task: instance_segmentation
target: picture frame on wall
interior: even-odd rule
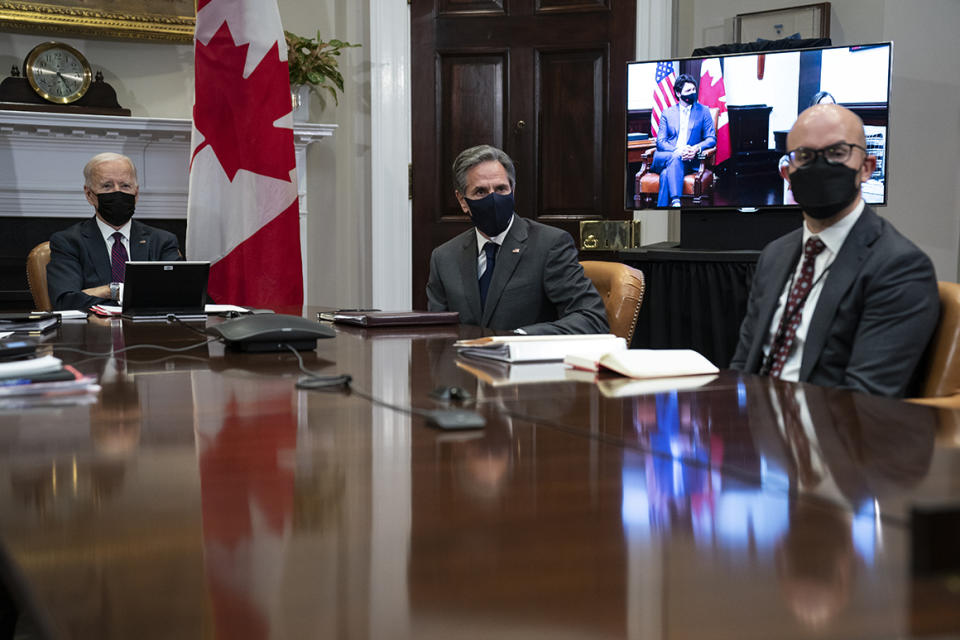
[[[738,14],[735,19],[735,28],[736,42],[741,43],[754,42],[758,40],[776,40],[793,37],[805,39],[830,37],[830,2],[823,2],[780,9]]]
[[[0,30],[64,36],[68,35],[112,39],[127,39],[182,43],[192,42],[195,24],[195,0],[60,0],[50,1],[36,0],[28,2],[5,0],[0,0]]]

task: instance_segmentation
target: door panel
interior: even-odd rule
[[[536,4],[536,11],[541,13],[554,12],[583,11],[588,11],[604,9],[609,9],[609,0],[538,0]]]
[[[439,14],[444,16],[455,15],[478,15],[491,14],[495,15],[504,13],[504,0],[439,0]]]
[[[603,134],[606,116],[604,104],[606,49],[592,50],[539,52],[537,58],[537,111],[540,115],[538,130],[538,177],[536,182],[539,188],[537,215],[541,222],[565,217],[588,218],[604,218]]]
[[[480,144],[490,144],[502,148],[504,144],[506,89],[507,55],[502,51],[483,54],[461,55],[454,53],[443,53],[438,56],[439,78],[437,94],[440,105],[440,128],[438,132],[436,153],[440,163],[440,174],[438,200],[443,204],[437,211],[438,217],[457,216],[466,221],[453,193],[452,163],[461,150]]]

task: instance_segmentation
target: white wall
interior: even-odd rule
[[[369,3],[352,0],[278,0],[283,24],[287,29],[302,35],[314,35],[319,28],[324,39],[333,37],[364,45],[359,49],[348,49],[339,57],[346,89],[338,107],[330,103],[325,109],[315,97],[311,103],[311,121],[338,124],[334,138],[312,145],[309,162],[312,173],[308,178],[310,274],[307,303],[347,307],[370,305],[371,296],[370,247],[370,168]],[[119,103],[135,116],[190,118],[193,100],[193,47],[189,44],[165,44],[130,41],[115,41],[0,32],[0,77],[6,77],[12,65],[20,67],[28,52],[39,42],[56,39],[75,46],[117,91]],[[56,179],[77,179],[76,175]]]
[[[957,281],[960,274],[960,64],[960,41],[954,36],[960,25],[960,3],[955,0],[924,0],[918,3],[901,0],[831,0],[831,38],[836,45],[893,40],[894,46],[889,153],[888,159],[890,194],[888,205],[878,211],[931,256],[941,280]],[[696,47],[733,41],[733,19],[736,14],[798,5],[797,0],[678,0],[676,54],[687,55]]]

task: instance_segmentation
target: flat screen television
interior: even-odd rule
[[[877,157],[877,169],[862,189],[865,201],[877,205],[887,204],[888,155],[887,150],[892,42],[860,45],[632,62],[627,64],[626,209],[668,208],[672,203],[659,202],[659,174],[651,170],[659,132],[666,135],[677,120],[676,110],[666,112],[678,102],[673,86],[684,73],[699,83],[697,102],[709,108],[715,125],[717,145],[701,162],[693,160],[694,173],[686,176],[680,206],[685,209],[715,208],[748,210],[795,206],[791,193],[779,173],[779,165],[787,151],[786,136],[799,114],[825,93],[836,102],[854,111],[864,120],[868,152]],[[707,129],[702,108],[696,130]]]

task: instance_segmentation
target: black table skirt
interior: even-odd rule
[[[632,348],[687,348],[697,350],[720,368],[728,366],[736,348],[740,325],[745,314],[749,292],[759,252],[690,252],[678,251],[637,252],[634,256],[622,251],[619,257],[625,263],[644,272],[646,283],[646,291],[632,344]]]

